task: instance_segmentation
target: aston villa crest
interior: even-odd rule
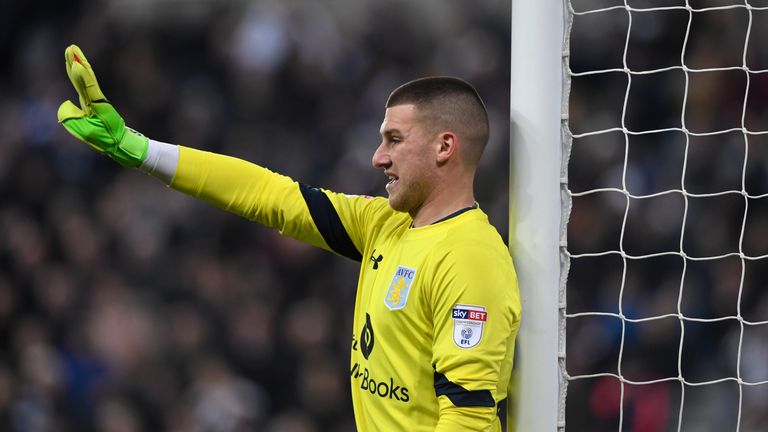
[[[391,310],[397,310],[405,307],[410,289],[415,276],[416,270],[403,266],[398,266],[385,297],[385,305]]]

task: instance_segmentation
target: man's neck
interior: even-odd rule
[[[429,225],[438,221],[453,213],[476,204],[473,192],[472,182],[469,182],[460,190],[445,188],[441,190],[436,190],[425,202],[422,206],[410,214],[413,220],[412,227],[416,228]]]

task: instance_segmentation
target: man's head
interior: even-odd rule
[[[422,207],[434,200],[444,199],[452,194],[471,192],[474,173],[488,139],[489,129],[486,109],[476,90],[468,83],[458,78],[446,77],[429,77],[411,81],[395,89],[386,102],[386,115],[381,127],[382,142],[373,157],[373,167],[383,168],[391,180],[387,185],[390,205],[396,210],[417,214]]]
[[[467,82],[461,79],[453,77],[426,77],[407,82],[393,91],[386,102],[386,108],[402,105],[414,105],[417,112],[417,120],[425,127],[436,133],[443,131],[450,131],[458,135],[462,142],[461,155],[466,165],[475,167],[479,161],[488,140],[489,132],[489,125],[487,112],[485,106],[475,88]]]

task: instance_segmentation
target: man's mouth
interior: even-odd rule
[[[386,185],[386,189],[389,190],[396,185],[399,179],[399,177],[391,174],[387,174],[388,181]]]

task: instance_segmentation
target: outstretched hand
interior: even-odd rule
[[[124,121],[101,91],[93,71],[81,49],[74,44],[65,49],[66,72],[79,96],[80,107],[68,100],[61,104],[57,114],[58,120],[70,134],[87,144],[99,153],[106,154],[123,166],[134,168],[139,166],[146,157],[148,146],[148,139],[139,133],[127,127]]]

